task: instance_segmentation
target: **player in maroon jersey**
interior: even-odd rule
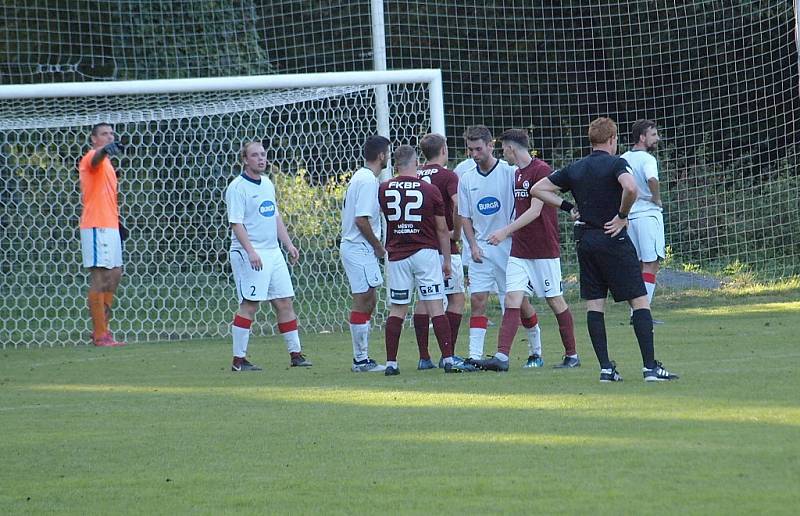
[[[443,198],[445,209],[444,215],[449,232],[452,274],[450,278],[444,278],[444,292],[447,297],[447,309],[445,313],[451,328],[451,340],[455,362],[464,361],[455,355],[455,347],[465,303],[463,266],[457,243],[461,235],[461,219],[458,213],[458,175],[445,167],[448,161],[448,149],[445,137],[438,134],[427,134],[420,141],[420,148],[426,159],[425,164],[418,167],[417,174],[419,178],[437,187]],[[419,352],[418,369],[423,370],[436,368],[430,357],[428,350],[428,339],[430,318],[421,302],[415,305],[414,324]]]
[[[501,135],[504,157],[509,163],[517,166],[514,188],[516,220],[491,234],[488,239],[489,243],[496,245],[512,235],[511,252],[506,271],[506,306],[498,336],[498,350],[494,358],[480,362],[485,368],[502,371],[508,369],[508,356],[520,322],[520,308],[525,311],[524,297],[533,293],[544,298],[556,317],[565,352],[562,361],[554,368],[574,368],[580,366],[580,360],[576,351],[573,318],[563,297],[560,257],[560,241],[556,208],[543,205],[542,201],[531,197],[530,190],[537,181],[550,175],[553,169],[544,161],[530,156],[528,135],[526,131],[512,128]],[[524,367],[543,367],[541,341],[537,336],[533,339],[529,338],[529,357]],[[531,315],[522,312],[524,322]]]
[[[444,215],[444,202],[438,189],[417,177],[417,153],[411,146],[402,145],[393,153],[397,176],[380,184],[378,194],[380,205],[387,223],[386,249],[388,256],[387,272],[391,306],[385,329],[387,359],[385,376],[399,375],[397,354],[402,326],[414,289],[432,320],[435,334],[442,354],[445,373],[475,371],[473,366],[453,363],[450,327],[443,308],[444,279],[451,276],[450,238]]]

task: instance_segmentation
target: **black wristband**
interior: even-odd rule
[[[574,207],[574,205],[570,203],[566,200],[563,200],[560,206],[560,209],[566,212],[571,212],[571,211]]]
[[[627,219],[628,215],[629,214],[623,214],[622,212],[618,211],[617,215],[619,219]]]

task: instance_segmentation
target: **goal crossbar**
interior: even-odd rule
[[[242,76],[215,78],[171,79],[106,82],[77,82],[52,84],[6,85],[0,86],[0,99],[21,99],[78,97],[111,95],[165,94],[254,90],[343,86],[356,84],[371,85],[401,84],[414,82],[428,84],[431,109],[431,130],[441,134],[445,133],[442,77],[440,69],[411,69],[405,70],[370,71],[364,72],[341,72],[318,74],[299,74]]]

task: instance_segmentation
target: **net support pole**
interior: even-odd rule
[[[373,67],[376,73],[387,70],[386,53],[385,21],[383,0],[371,0],[371,21],[373,56]],[[386,85],[379,85],[375,86],[377,131],[379,135],[390,138],[389,114],[388,89]],[[381,179],[387,179],[391,174],[391,162],[388,167],[382,172]]]
[[[798,62],[798,75],[800,78],[800,0],[795,0],[794,3],[795,25],[795,39],[797,48]]]

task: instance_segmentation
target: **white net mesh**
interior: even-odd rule
[[[374,87],[353,86],[270,92],[235,92],[177,95],[150,95],[4,102],[0,111],[0,213],[3,219],[0,243],[3,294],[0,298],[0,343],[13,346],[75,344],[89,342],[85,271],[81,270],[78,232],[79,198],[76,163],[87,150],[88,133],[94,122],[111,121],[127,150],[116,162],[120,178],[121,214],[132,234],[125,244],[125,272],[112,319],[115,332],[133,341],[212,337],[227,335],[235,303],[228,262],[229,233],[222,192],[239,171],[238,155],[242,142],[262,138],[269,153],[280,206],[303,260],[292,272],[297,294],[296,306],[304,331],[340,329],[347,320],[349,294],[338,256],[339,215],[347,174],[359,167],[362,141],[377,129]],[[426,84],[389,85],[390,123],[393,140],[415,144],[418,137],[430,131],[430,108]],[[261,333],[273,331],[266,316],[260,319]]]
[[[663,137],[659,152],[670,267],[679,269],[747,273],[766,280],[800,274],[800,204],[798,116],[800,111],[797,23],[792,1],[737,2],[621,0],[617,1],[503,2],[496,0],[401,0],[385,3],[388,69],[440,67],[443,71],[449,145],[453,151],[464,147],[459,137],[466,126],[483,122],[496,134],[509,127],[528,128],[541,155],[557,167],[586,152],[585,126],[595,116],[610,115],[619,123],[623,139],[637,118],[656,120]],[[331,2],[228,0],[213,2],[135,0],[67,3],[47,0],[11,0],[0,4],[0,82],[8,84],[91,80],[144,79],[367,70],[373,67],[369,0]],[[50,162],[72,171],[84,142],[85,127],[45,131],[44,141],[33,129],[10,136],[15,146],[39,151],[0,157],[10,164],[3,169],[2,203],[12,207],[1,215],[6,220],[35,214],[21,199],[31,197],[54,214],[74,217],[75,191],[62,192],[59,203],[48,204],[44,197],[60,190],[51,186]],[[161,149],[152,160],[137,148],[134,158],[143,168],[202,167],[228,173],[228,155],[217,164],[211,156],[232,151],[219,141],[236,140],[236,125],[209,132],[199,118],[177,122],[141,120],[143,142]],[[45,105],[20,116],[4,103],[2,118],[35,126],[81,109],[54,112]],[[3,283],[2,309],[23,318],[42,302],[6,296],[18,283]],[[334,144],[339,136],[328,132],[338,121],[322,114],[301,139]],[[174,190],[150,194],[161,203],[171,195],[204,199],[202,191],[178,190],[180,178],[154,179],[150,185]],[[311,179],[358,154],[343,146],[339,155],[324,156],[308,164]],[[569,232],[564,231],[564,256],[567,273],[575,270]],[[403,131],[421,124],[412,115],[392,121],[392,131]],[[75,288],[84,280],[43,278],[53,289]],[[272,147],[289,154],[287,164],[310,155],[287,144]],[[182,137],[170,143],[173,131],[208,133],[209,139]],[[108,107],[109,117],[126,111],[135,117],[143,108]],[[41,223],[45,232],[74,231]],[[125,197],[126,211],[143,210]],[[196,177],[180,188],[206,184]],[[25,262],[3,261],[4,271]],[[213,100],[225,112],[226,96]],[[190,110],[198,103],[186,100],[181,105]],[[152,330],[152,339],[170,332]],[[55,145],[69,145],[66,154]]]

